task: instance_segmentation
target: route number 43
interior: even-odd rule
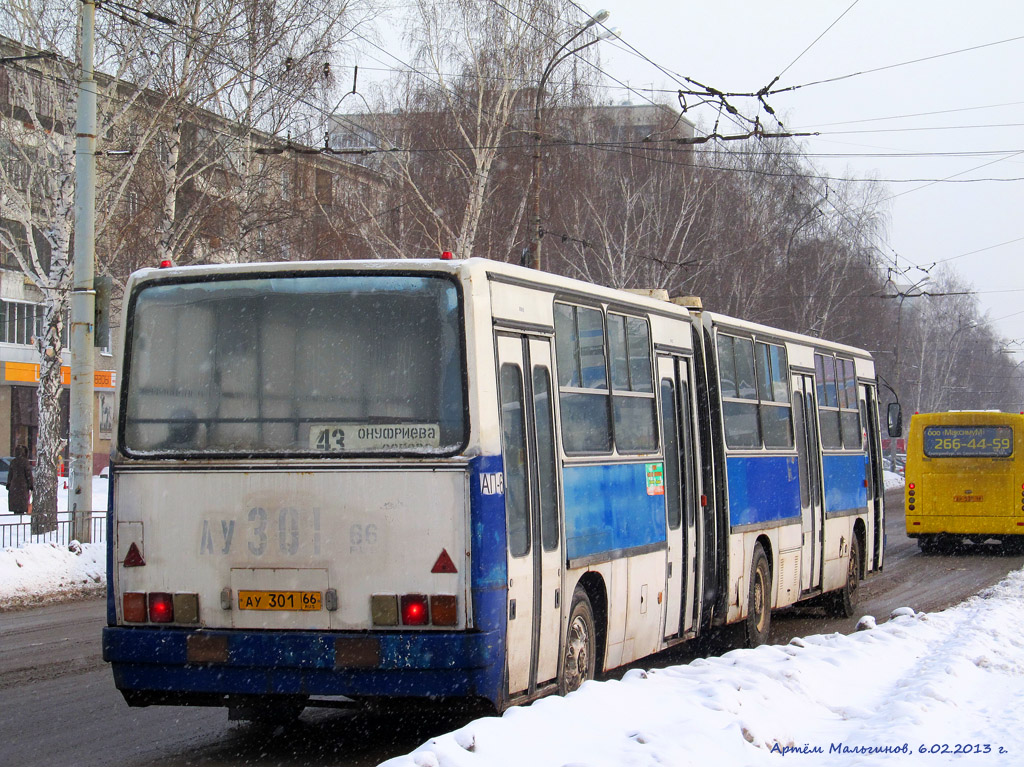
[[[324,451],[344,449],[345,437],[344,431],[340,428],[330,429],[325,429],[320,430],[315,443],[317,448]]]

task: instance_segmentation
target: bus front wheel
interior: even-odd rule
[[[566,637],[562,673],[560,679],[560,692],[564,695],[577,689],[587,680],[594,677],[595,670],[596,640],[595,625],[591,603],[584,589],[577,586],[573,596]]]
[[[771,575],[766,554],[759,542],[754,548],[749,579],[747,616],[744,625],[746,646],[752,648],[764,644],[767,640],[770,628],[771,616]]]

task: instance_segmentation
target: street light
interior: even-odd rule
[[[898,308],[896,336],[894,350],[895,364],[894,364],[896,387],[897,391],[901,389],[900,350],[900,343],[903,301],[907,298],[914,297],[920,297],[925,294],[921,290],[929,278],[927,274],[904,291],[900,290],[891,279],[893,286],[897,293],[899,301]],[[890,438],[890,453],[895,465],[897,450],[897,438],[903,435],[895,435]],[[915,294],[913,290],[919,290]]]
[[[541,229],[540,204],[541,149],[541,140],[540,111],[545,85],[549,76],[557,65],[571,56],[601,40],[618,36],[618,29],[605,30],[589,41],[570,49],[569,46],[590,28],[605,21],[611,14],[606,10],[600,10],[588,19],[586,23],[557,48],[543,71],[535,96],[534,125],[533,188],[533,214],[531,223],[532,233],[530,248],[530,263],[533,269],[541,269],[541,253],[540,249]]]

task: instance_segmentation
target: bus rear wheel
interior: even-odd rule
[[[771,620],[771,574],[767,558],[762,546],[759,542],[754,548],[749,581],[747,615],[744,625],[745,645],[751,648],[762,645],[767,641]]]
[[[577,689],[586,681],[594,678],[596,658],[596,633],[592,607],[588,596],[583,588],[577,587],[574,592],[567,629],[562,672],[560,676],[560,693],[564,695]]]
[[[852,618],[859,600],[860,562],[859,540],[855,537],[851,540],[846,578],[843,588],[832,594],[828,611],[832,617]]]

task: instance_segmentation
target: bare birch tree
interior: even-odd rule
[[[74,205],[75,125],[78,73],[77,3],[58,0],[12,0],[0,9],[0,31],[13,41],[8,64],[0,71],[6,96],[0,116],[0,141],[5,162],[0,165],[0,251],[9,262],[14,262],[43,296],[43,319],[34,340],[39,355],[38,422],[32,527],[35,534],[56,529],[56,467],[64,446],[61,436],[61,368],[71,275],[70,255]],[[109,48],[97,45],[98,95],[98,130],[102,136],[127,117],[136,96],[118,92],[118,78],[125,71]],[[130,157],[117,169],[106,174],[97,198],[106,204],[97,207],[99,231],[103,228],[106,212],[117,204],[125,176],[130,173],[135,159]]]
[[[367,205],[367,233],[378,254],[403,257],[453,251],[460,257],[486,256],[506,261],[526,235],[520,225],[530,184],[528,155],[535,93],[542,70],[569,30],[579,30],[580,12],[564,0],[514,0],[505,4],[479,3],[468,0],[416,0],[406,33],[415,53],[410,71],[388,86],[388,92],[376,102],[376,114],[367,116],[365,126],[386,145],[390,166],[395,178],[390,202]],[[552,106],[563,103],[567,93],[577,92],[579,83],[592,75],[566,63],[564,77],[549,79],[545,103]],[[400,221],[379,212],[400,207]]]

